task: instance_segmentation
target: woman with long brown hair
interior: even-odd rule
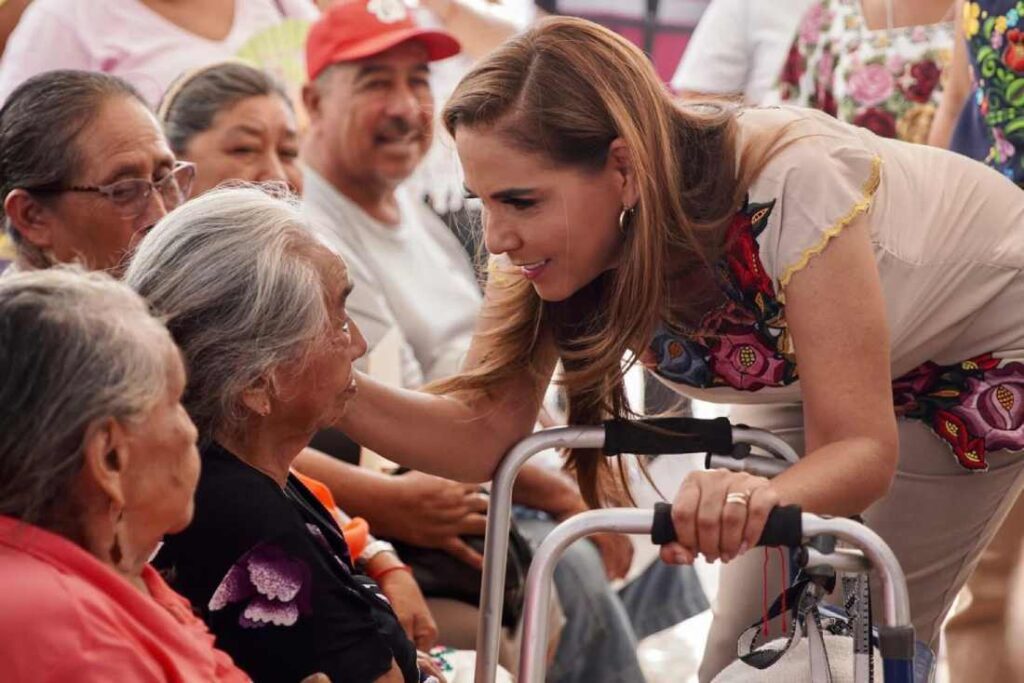
[[[507,448],[531,431],[545,386],[561,358],[573,424],[630,414],[623,389],[623,357],[643,364],[682,394],[737,405],[744,420],[783,432],[804,457],[776,480],[720,471],[691,474],[675,497],[674,518],[679,541],[661,552],[667,561],[692,562],[696,554],[725,561],[716,621],[700,678],[707,680],[736,656],[735,639],[760,611],[761,559],[750,552],[773,505],[795,502],[813,513],[863,516],[894,548],[910,579],[912,610],[920,638],[932,642],[953,597],[1024,483],[1024,414],[1024,274],[1024,207],[1017,188],[988,168],[944,151],[887,140],[810,111],[673,103],[640,50],[610,32],[583,20],[550,19],[495,51],[463,79],[443,113],[464,165],[468,191],[482,199],[485,243],[492,256],[485,311],[464,371],[427,394],[395,391],[366,380],[340,426],[362,444],[417,468],[456,478],[487,479]],[[612,501],[620,490],[597,454],[576,451],[569,460],[591,502]]]

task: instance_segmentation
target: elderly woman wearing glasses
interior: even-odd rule
[[[164,215],[187,198],[195,172],[191,164],[176,162],[158,123],[138,93],[124,81],[108,75],[78,71],[53,71],[31,78],[14,91],[0,110],[0,195],[3,199],[7,230],[16,246],[16,262],[8,271],[46,268],[57,263],[78,262],[89,269],[121,273],[127,256],[146,232]]]

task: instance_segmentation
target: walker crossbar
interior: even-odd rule
[[[808,514],[799,515],[799,509],[793,505],[772,510],[758,545],[773,546],[802,547],[808,561],[813,560],[815,566],[827,565],[838,571],[849,571],[865,564],[878,576],[882,591],[882,622],[879,627],[879,648],[884,664],[884,682],[889,683],[911,683],[913,679],[913,665],[915,650],[914,630],[910,620],[909,594],[904,573],[893,552],[877,533],[860,523],[847,518],[826,518]],[[676,537],[671,518],[671,506],[664,503],[655,504],[652,522],[652,539],[657,545],[674,541]],[[844,541],[860,551],[863,557],[858,559],[848,550],[838,549],[833,553],[821,553],[812,548],[804,548],[803,543],[815,537],[826,535]],[[794,510],[799,517],[795,523],[792,517]],[[527,606],[531,597],[527,593]]]
[[[885,683],[910,683],[913,679],[914,632],[910,622],[909,601],[904,574],[891,550],[873,531],[851,520],[836,518],[823,518],[808,514],[801,515],[798,508],[790,507],[773,509],[759,545],[781,544],[796,548],[815,536],[827,534],[846,541],[861,551],[882,584],[883,623],[879,629],[879,648],[882,656]],[[652,511],[629,509],[594,510],[579,514],[560,524],[549,534],[536,553],[527,578],[523,636],[517,683],[542,683],[545,675],[547,632],[547,608],[550,602],[555,567],[568,547],[581,538],[600,532],[634,533],[658,532],[655,543],[675,538],[665,534],[665,529],[671,529],[670,506],[664,505]],[[852,559],[848,552],[835,555],[819,553],[815,555],[815,563],[832,565],[837,569],[849,569]]]
[[[694,418],[656,418],[642,421],[609,421],[600,426],[558,428],[540,431],[521,441],[508,452],[497,468],[492,482],[486,528],[475,678],[475,683],[495,683],[501,632],[501,620],[512,505],[512,490],[520,468],[535,454],[548,449],[602,449],[609,456],[623,453],[668,454],[711,452],[723,455],[731,454],[736,444],[748,444],[762,449],[779,459],[795,463],[796,455],[787,444],[771,433],[743,426],[732,427],[726,419],[703,420]],[[650,511],[636,511],[649,516]]]

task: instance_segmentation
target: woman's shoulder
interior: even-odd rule
[[[870,136],[818,112],[785,108],[747,111],[740,116],[740,125],[745,127],[743,152],[750,163],[757,164],[748,192],[749,214],[759,225],[757,238],[764,269],[783,288],[794,273],[805,265],[811,257],[825,248],[829,241],[860,216],[868,212],[882,180],[884,171],[883,145],[874,144]],[[750,115],[748,123],[742,121]]]
[[[786,106],[752,107],[741,110],[737,116],[740,147],[764,147],[772,151],[769,161],[800,161],[812,163],[823,149],[832,150],[849,148],[868,149],[875,147],[870,132],[843,122],[821,111],[806,108]]]
[[[245,543],[285,532],[294,527],[296,520],[293,505],[284,494],[282,488],[267,475],[248,465],[217,444],[212,444],[202,450],[202,469],[195,496],[195,515],[188,531],[214,533],[219,537],[229,533],[240,542]]]
[[[30,629],[34,623],[53,620],[56,624],[71,625],[80,620],[79,603],[92,598],[96,591],[95,587],[73,573],[65,571],[27,552],[5,549],[0,554],[0,637],[5,643],[13,632],[8,630],[24,622]]]
[[[195,510],[191,524],[184,531],[167,537],[154,562],[175,590],[186,597],[193,605],[205,609],[212,596],[237,568],[260,562],[269,566],[286,554],[290,559],[313,557],[309,533],[299,513],[278,485],[268,477],[225,452],[212,453],[208,448],[203,450],[203,468],[195,498]]]
[[[117,0],[90,0],[86,3],[79,0],[34,0],[28,5],[18,25],[28,21],[30,26],[35,25],[43,26],[50,23],[55,22],[78,33],[88,33],[99,26],[102,20],[108,20],[124,12],[123,4]]]
[[[87,671],[91,681],[103,679],[105,674],[139,674],[138,680],[146,680],[142,671],[154,672],[146,658],[138,656],[114,598],[86,577],[23,552],[5,551],[0,555],[0,647],[4,662],[3,670],[15,680],[71,680]],[[121,662],[122,666],[107,670],[109,662]]]
[[[738,150],[744,160],[755,165],[751,189],[751,197],[772,195],[773,200],[787,197],[791,201],[818,203],[836,197],[844,201],[849,194],[861,195],[866,185],[876,186],[885,151],[870,133],[838,121],[822,112],[785,107],[746,109],[737,118],[739,126]]]

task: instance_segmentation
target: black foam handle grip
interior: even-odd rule
[[[731,423],[725,418],[706,419],[688,418],[652,418],[638,421],[611,420],[604,422],[605,434],[604,453],[610,456],[626,453],[641,454],[691,453],[708,452],[725,455],[731,454],[733,447]]]
[[[801,508],[795,505],[775,507],[769,514],[758,545],[774,547],[774,546],[795,547],[802,545],[803,540]],[[652,542],[658,545],[664,545],[678,540],[671,517],[671,505],[667,503],[655,503],[651,533]]]

